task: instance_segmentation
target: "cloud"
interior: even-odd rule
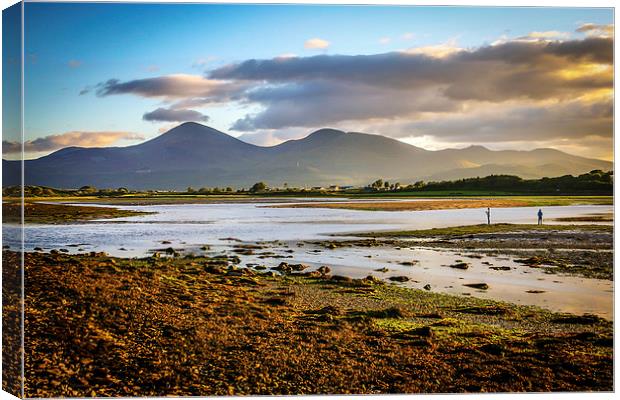
[[[317,38],[313,38],[308,40],[304,43],[304,48],[309,49],[325,49],[329,47],[330,43],[329,41],[323,39]]]
[[[62,148],[75,146],[80,147],[101,147],[110,145],[122,140],[144,140],[143,136],[137,133],[120,131],[96,131],[92,132],[82,131],[71,131],[65,133],[47,136],[24,142],[24,150],[26,153],[47,152],[57,150]],[[2,142],[3,154],[13,154],[21,152],[21,144],[18,142],[5,141]]]
[[[71,60],[66,64],[71,68],[78,68],[82,65],[82,61],[76,60]]]
[[[449,42],[443,44],[409,48],[402,52],[410,55],[423,55],[435,58],[443,58],[465,50],[457,46],[455,42]]]
[[[455,110],[458,106],[458,102],[442,99],[437,91],[433,88],[421,90],[414,97],[406,90],[373,87],[368,85],[352,84],[344,82],[331,82],[317,81],[265,87],[248,92],[247,102],[261,104],[266,106],[265,110],[253,115],[247,115],[234,123],[231,129],[239,131],[253,131],[259,129],[277,129],[302,126],[307,127],[323,126],[347,120],[366,120],[376,118],[394,118],[398,116],[429,111],[444,111]]]
[[[212,80],[198,75],[180,74],[176,74],[121,82],[115,78],[101,83],[96,86],[96,92],[98,96],[103,97],[112,95],[131,94],[149,98],[163,98],[170,101],[176,99],[183,99],[197,97],[203,98],[203,102],[224,102],[245,89],[244,83],[234,83],[217,80]]]
[[[400,37],[404,40],[413,40],[415,38],[415,34],[410,32],[406,32]]]
[[[465,132],[467,141],[471,143],[506,142],[514,141],[567,139],[578,140],[587,136],[604,137],[611,141],[613,134],[613,103],[610,98],[592,102],[573,100],[565,103],[537,104],[518,103],[488,106],[442,116],[438,118],[428,117],[421,120],[405,123],[392,131],[395,137],[418,136],[430,136],[446,141],[462,140]]]
[[[604,25],[590,23],[586,23],[579,26],[576,30],[576,32],[583,33],[588,36],[595,37],[609,38],[614,36],[614,24]]]
[[[195,110],[183,109],[156,108],[156,110],[143,114],[143,120],[155,122],[176,122],[199,121],[205,122],[209,120],[209,117]]]
[[[592,37],[579,40],[553,41],[513,41],[467,50],[448,46],[442,54],[424,49],[368,55],[323,55],[285,59],[250,60],[216,69],[209,73],[208,79],[254,82],[254,87],[243,94],[241,102],[260,105],[264,110],[239,119],[232,127],[237,130],[270,129],[298,126],[317,126],[339,121],[405,118],[419,118],[419,114],[427,112],[449,112],[478,103],[499,103],[519,100],[563,102],[597,90],[611,90],[613,79],[613,39]]]
[[[281,139],[279,132],[305,131],[330,125],[346,130],[369,131],[400,138],[428,138],[446,144],[467,141],[483,143],[513,143],[517,141],[571,140],[581,143],[583,137],[603,138],[592,142],[609,144],[612,130],[611,113],[613,102],[613,38],[599,34],[610,31],[609,27],[586,24],[577,29],[584,34],[575,39],[562,32],[550,31],[533,32],[525,37],[510,39],[506,37],[492,44],[474,48],[460,48],[454,40],[433,46],[412,47],[406,50],[377,54],[351,55],[325,54],[305,57],[288,55],[267,59],[252,59],[218,67],[205,72],[204,76],[190,75],[171,75],[127,81],[111,80],[84,90],[95,90],[99,96],[130,94],[142,97],[162,99],[169,104],[145,117],[164,121],[183,120],[180,113],[195,112],[194,119],[203,115],[192,109],[209,104],[222,104],[242,113],[230,129],[247,133],[242,136],[256,143],[274,143]]]
[[[284,53],[277,56],[276,59],[282,59],[293,58],[298,57],[298,55],[294,53]]]
[[[391,38],[389,37],[383,37],[378,40],[379,44],[386,45],[390,43],[391,42]]]
[[[551,39],[567,39],[570,37],[570,33],[566,32],[554,31],[546,31],[538,32],[540,31],[535,31],[530,33],[526,36],[523,38],[540,39],[544,39],[542,40]]]

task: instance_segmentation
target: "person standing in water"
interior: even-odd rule
[[[539,209],[537,214],[538,216],[538,225],[542,225],[543,221],[543,213],[541,209]]]
[[[490,208],[487,208],[486,212],[485,210],[485,213],[487,217],[487,222],[489,226],[490,224]]]

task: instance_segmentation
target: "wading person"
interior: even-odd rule
[[[538,225],[542,225],[543,221],[543,213],[541,209],[539,209],[537,214],[538,216]]]
[[[490,208],[487,208],[486,212],[485,210],[485,213],[487,217],[487,222],[489,226],[490,224]]]

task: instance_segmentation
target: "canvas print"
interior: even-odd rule
[[[479,7],[130,3],[36,2],[17,3],[3,11],[3,112],[2,389],[21,398],[519,392],[613,392],[613,101],[614,9],[574,7]]]

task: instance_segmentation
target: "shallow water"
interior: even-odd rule
[[[185,204],[142,206],[118,206],[123,209],[158,212],[154,214],[70,225],[32,225],[25,228],[25,250],[41,247],[46,250],[64,248],[71,252],[104,251],[117,257],[144,256],[154,249],[169,247],[191,250],[208,243],[216,253],[229,251],[236,242],[222,239],[233,238],[250,243],[276,240],[285,243],[272,251],[283,256],[293,256],[285,261],[307,263],[314,266],[329,265],[335,273],[364,278],[368,273],[384,278],[395,275],[407,275],[413,280],[403,285],[420,288],[427,284],[431,285],[433,291],[495,299],[522,304],[535,305],[558,311],[581,313],[588,312],[611,318],[613,282],[601,280],[550,275],[536,269],[514,263],[512,259],[500,260],[486,256],[482,259],[469,259],[453,251],[419,248],[398,250],[389,248],[341,248],[330,250],[296,246],[298,241],[326,239],[330,234],[346,234],[352,232],[433,228],[485,223],[486,216],[483,209],[438,210],[422,211],[369,211],[309,208],[269,208],[262,204],[243,203],[239,204]],[[535,223],[538,207],[492,209],[492,223]],[[613,206],[565,206],[543,208],[546,220],[562,217],[571,217],[595,213],[613,213]],[[5,243],[14,248],[19,247],[17,226],[4,225],[3,232]],[[281,259],[257,259],[252,256],[242,257],[244,263],[256,262],[271,266],[277,265]],[[454,263],[458,258],[473,264],[470,269],[463,271],[441,266]],[[485,281],[491,287],[485,291],[476,290],[461,285]],[[509,271],[492,271],[482,261],[514,268]],[[417,265],[406,267],[397,263],[417,259]],[[391,270],[387,273],[380,273],[373,270],[384,266]],[[527,293],[526,290],[543,290],[545,293]],[[172,244],[161,244],[168,240]]]

